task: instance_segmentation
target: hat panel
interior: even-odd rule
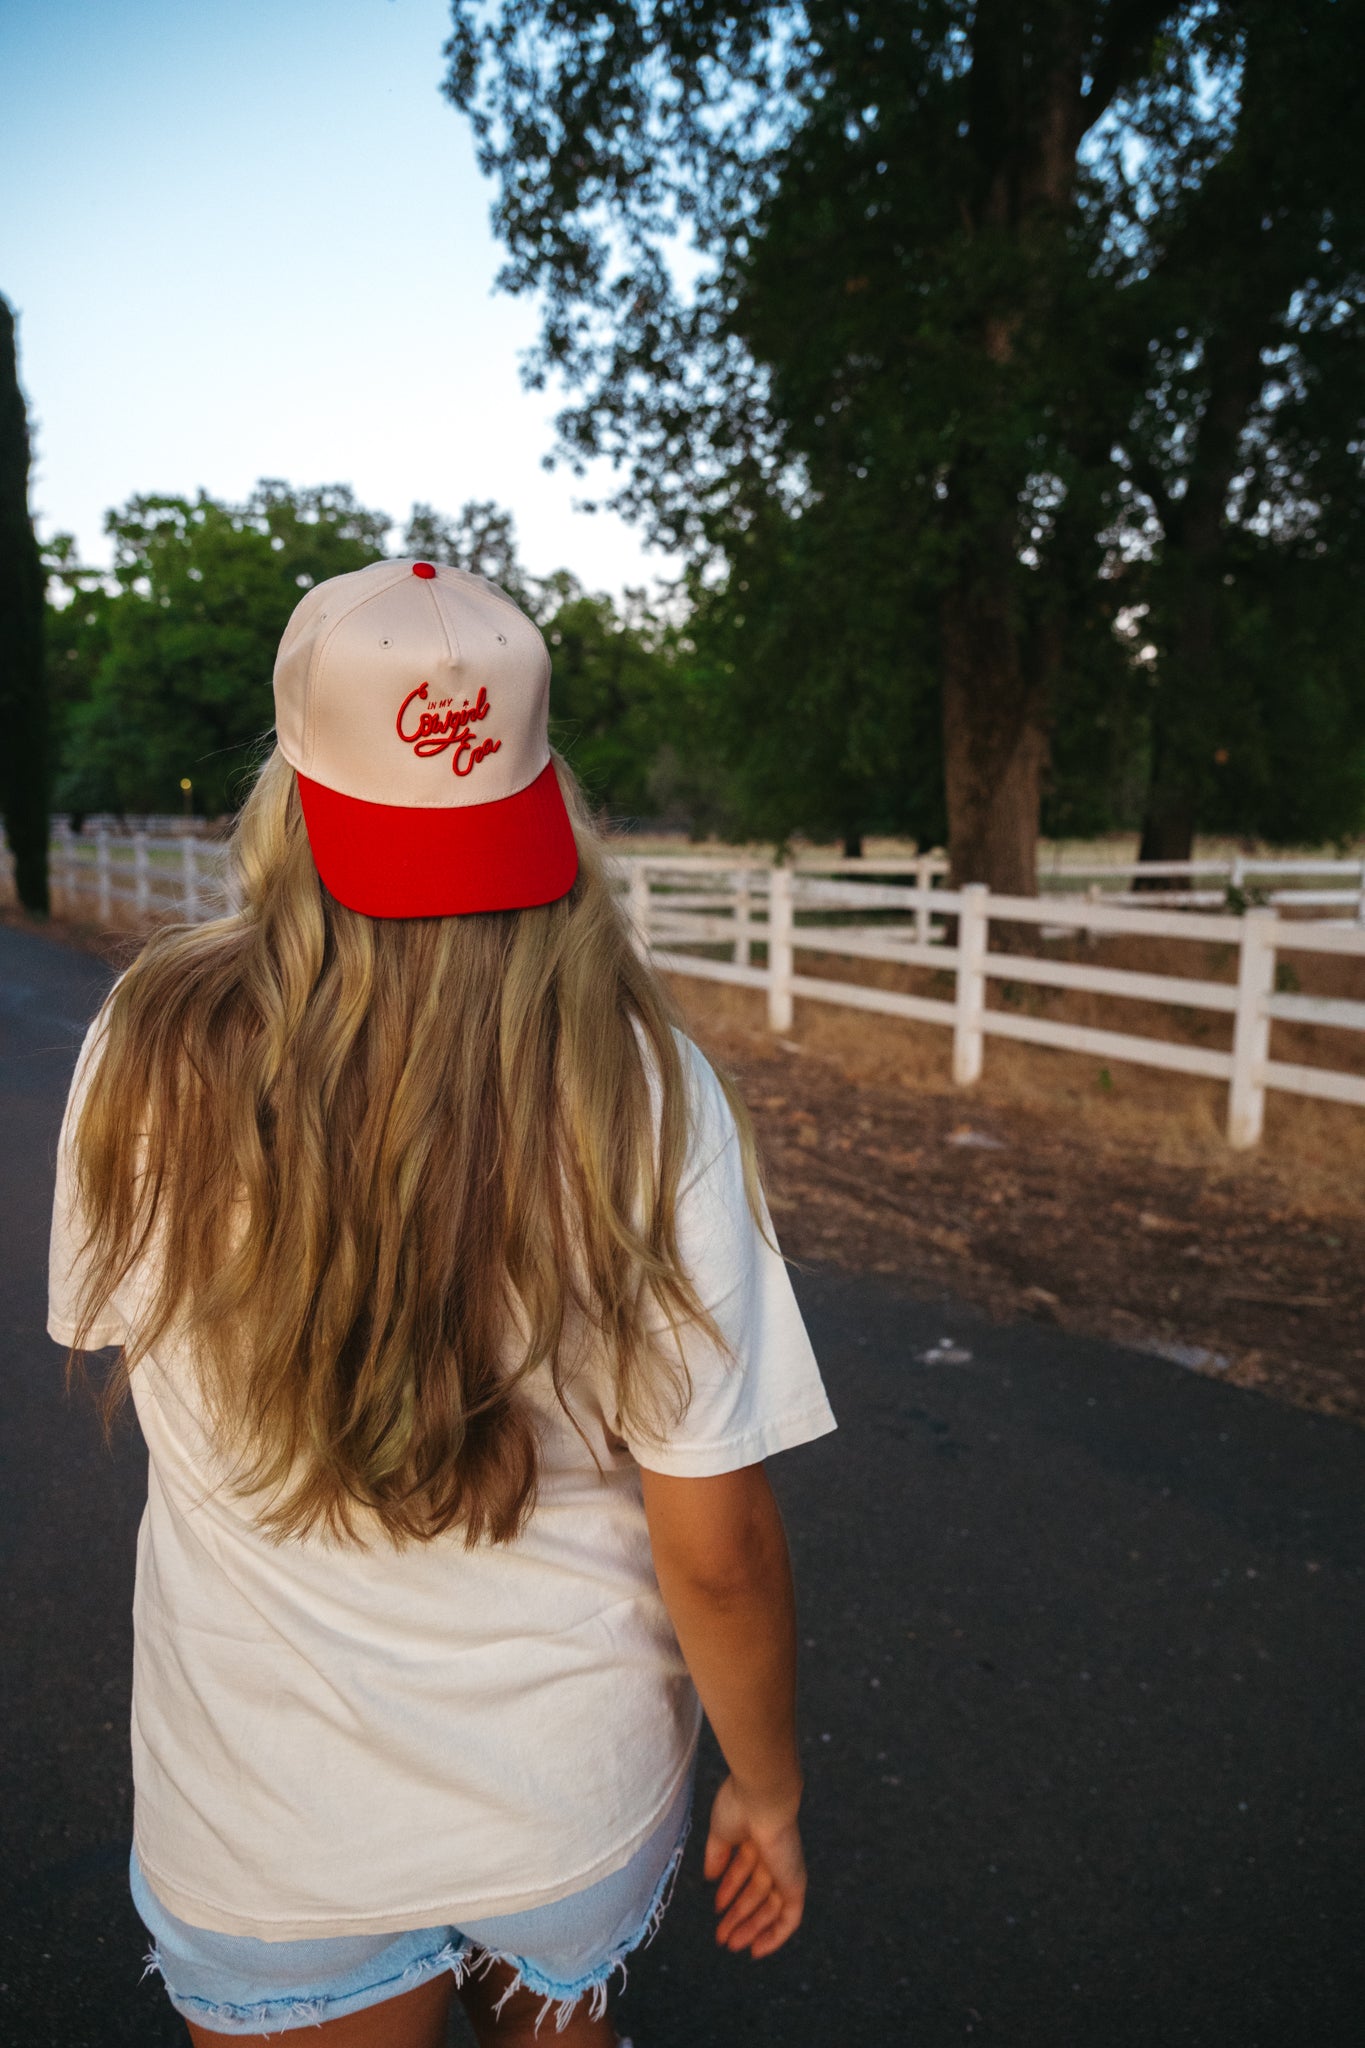
[[[346,614],[380,588],[396,580],[393,563],[386,560],[326,580],[307,591],[294,608],[281,639],[274,670],[277,741],[284,756],[298,772],[309,773],[314,751],[314,672],[318,651]]]
[[[482,805],[506,798],[533,782],[547,764],[548,652],[534,624],[482,580],[442,567],[432,579],[416,578],[407,563],[382,565],[390,574],[351,604],[316,622],[311,683],[307,772],[333,791],[373,803],[436,809]],[[281,748],[291,756],[281,727]]]
[[[310,672],[317,639],[318,618],[325,605],[318,586],[306,593],[292,612],[279,646],[274,668],[274,687],[277,741],[285,757],[300,773],[308,771],[307,722]]]

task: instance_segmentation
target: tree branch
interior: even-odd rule
[[[1124,84],[1163,22],[1179,10],[1168,0],[1118,0],[1112,11],[1110,28],[1091,71],[1091,90],[1078,101],[1081,137],[1098,122]]]
[[[1168,536],[1176,502],[1170,496],[1160,470],[1150,456],[1125,444],[1124,451],[1127,458],[1130,478],[1134,485],[1148,497]]]

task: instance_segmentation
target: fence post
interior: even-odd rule
[[[182,840],[182,909],[186,922],[197,922],[199,911],[199,882],[195,838],[187,833]]]
[[[988,890],[984,884],[968,884],[961,892],[962,906],[958,921],[956,994],[953,1051],[953,1081],[959,1085],[970,1085],[978,1080],[982,1071],[984,1038],[982,1021],[985,1005],[985,977],[983,965],[988,943]]]
[[[108,831],[103,827],[99,827],[96,837],[96,858],[99,922],[107,927],[112,921],[111,859]]]
[[[915,864],[915,887],[917,894],[915,914],[915,939],[917,944],[929,944],[931,939],[931,915],[927,892],[932,888],[933,858],[928,855],[919,855]]]
[[[1098,935],[1093,928],[1088,926],[1081,928],[1080,935],[1082,942],[1088,947],[1093,947],[1097,944]],[[1091,902],[1100,902],[1102,895],[1102,884],[1095,882],[1091,882],[1086,889],[1086,899]]]
[[[139,830],[134,835],[135,906],[138,919],[144,919],[150,914],[150,873],[148,836],[145,830]]]
[[[770,1030],[787,1033],[793,1024],[794,922],[794,894],[792,869],[786,866],[775,866],[770,873],[768,921],[768,1018]]]
[[[733,872],[735,937],[733,952],[734,962],[747,967],[751,962],[751,904],[750,869],[746,866]]]
[[[642,955],[647,955],[650,947],[650,895],[648,866],[642,858],[636,857],[630,866],[628,881],[628,915],[638,949]]]
[[[1259,1143],[1263,1128],[1265,1088],[1264,1066],[1269,1054],[1270,1020],[1264,1004],[1274,988],[1276,912],[1266,909],[1249,910],[1242,920],[1227,1127],[1228,1142],[1233,1149],[1247,1149]]]

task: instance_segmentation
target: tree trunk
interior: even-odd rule
[[[1021,401],[1016,359],[1021,335],[1037,346],[1057,312],[1053,302],[1060,235],[1074,205],[1077,146],[1097,111],[1081,97],[1090,38],[1084,10],[1064,7],[1029,21],[1015,8],[998,5],[976,9],[966,107],[977,172],[962,202],[969,237],[986,231],[1010,249],[1018,274],[992,286],[979,331],[985,398],[955,463],[944,507],[948,529],[956,528],[958,579],[941,606],[944,767],[951,885],[981,882],[996,893],[1031,897],[1037,893],[1037,845],[1043,774],[1048,757],[1047,705],[1061,658],[1062,614],[1040,624],[1028,615],[1038,599],[1021,584],[1023,524],[1018,515],[1028,465],[1020,458],[1015,410]],[[1140,7],[1125,24],[1131,34],[1142,28]]]
[[[1145,808],[1138,857],[1139,862],[1186,862],[1192,860],[1197,820],[1197,798],[1172,761],[1170,749],[1158,731]],[[1135,888],[1165,891],[1189,886],[1189,877],[1154,877],[1136,879]]]
[[[845,830],[843,837],[843,853],[845,858],[861,858],[863,854],[864,839],[861,830]]]
[[[48,704],[44,663],[44,573],[28,510],[29,437],[25,404],[18,378],[14,317],[8,303],[0,297],[0,716],[5,738],[0,750],[0,810],[15,865],[15,887],[22,905],[43,916],[48,911]]]
[[[1162,657],[1164,671],[1153,709],[1152,754],[1138,862],[1191,861],[1201,806],[1206,801],[1208,764],[1212,743],[1207,727],[1207,707],[1221,660],[1211,583],[1219,537],[1217,513],[1206,523],[1212,530],[1185,540],[1187,558],[1178,588],[1183,593],[1176,609],[1169,646]],[[1136,880],[1138,889],[1178,890],[1190,886],[1189,877],[1157,877]]]
[[[944,764],[951,887],[979,881],[995,892],[1029,897],[1037,892],[1037,840],[1042,777],[1047,755],[1043,691],[1018,643],[1018,629],[1010,614],[1008,581],[1002,567],[994,589],[966,588],[950,591],[943,605],[943,686]]]
[[[1168,619],[1161,656],[1161,683],[1153,709],[1153,750],[1139,861],[1192,860],[1200,809],[1207,806],[1224,677],[1217,592],[1224,561],[1229,491],[1244,461],[1243,433],[1266,379],[1261,351],[1278,337],[1280,316],[1299,274],[1283,235],[1268,238],[1260,225],[1270,168],[1267,164],[1261,179],[1247,181],[1245,234],[1258,259],[1248,270],[1251,286],[1203,337],[1203,370],[1208,392],[1179,498],[1159,487],[1151,494],[1164,531],[1159,606]],[[1254,87],[1273,95],[1276,88],[1264,72],[1249,66],[1243,81],[1245,127]],[[1182,879],[1153,877],[1149,888],[1181,887]],[[1260,131],[1254,121],[1247,130],[1255,147]]]

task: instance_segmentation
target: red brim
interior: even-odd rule
[[[426,917],[530,907],[559,899],[572,887],[578,868],[577,850],[552,761],[533,782],[510,797],[478,805],[428,809],[380,804],[341,794],[300,774],[297,778],[308,837],[319,874],[328,891],[346,907],[372,917]]]

